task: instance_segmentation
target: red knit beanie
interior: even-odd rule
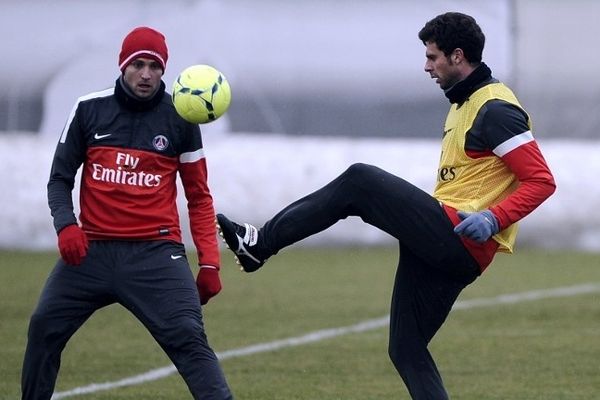
[[[119,69],[123,72],[128,65],[137,58],[144,57],[152,59],[159,63],[162,67],[163,71],[165,70],[168,57],[168,50],[166,45],[165,38],[163,34],[149,27],[138,27],[133,30],[124,38],[121,51],[119,55]]]

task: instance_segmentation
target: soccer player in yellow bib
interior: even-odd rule
[[[512,252],[517,232],[517,222],[530,213],[555,191],[554,179],[532,134],[530,118],[511,90],[493,77],[490,69],[482,60],[485,36],[473,17],[460,13],[451,12],[440,15],[427,22],[418,35],[425,46],[425,70],[444,92],[451,104],[443,129],[442,148],[435,190],[431,195],[400,178],[371,165],[355,164],[324,187],[284,208],[259,229],[249,224],[237,224],[220,213],[217,217],[221,234],[245,271],[255,271],[281,249],[325,229],[347,216],[355,216],[395,237],[399,241],[400,253],[391,306],[389,355],[413,399],[443,400],[449,398],[427,345],[445,320],[460,292],[484,271],[498,251]]]

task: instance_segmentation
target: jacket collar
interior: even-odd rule
[[[470,95],[478,89],[487,84],[494,82],[495,80],[491,75],[491,69],[483,62],[474,69],[472,73],[463,80],[458,82],[449,89],[445,91],[445,95],[452,104],[461,104],[468,99]]]
[[[120,105],[131,111],[147,111],[157,106],[163,99],[165,91],[165,83],[161,80],[160,86],[156,93],[150,99],[142,99],[135,95],[127,86],[124,82],[122,76],[116,79],[115,88],[115,96]]]

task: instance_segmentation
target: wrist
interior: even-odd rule
[[[494,214],[491,210],[488,209],[481,212],[483,214],[486,221],[486,222],[490,224],[492,229],[492,233],[495,234],[499,232],[499,224],[498,220]]]
[[[79,225],[77,223],[73,223],[71,224],[65,225],[60,228],[57,232],[57,234],[59,234],[64,231],[68,229],[73,229],[73,227],[75,227],[79,228]]]

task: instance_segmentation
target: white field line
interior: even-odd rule
[[[343,327],[319,330],[303,335],[224,351],[216,354],[220,361],[228,359],[278,350],[284,348],[299,346],[353,333],[359,333],[384,327],[389,324],[389,315],[383,317],[364,321],[354,325]],[[600,283],[592,283],[573,286],[555,288],[500,295],[495,297],[457,301],[454,305],[453,311],[533,301],[549,298],[566,297],[600,292]],[[154,369],[144,373],[116,381],[101,383],[93,383],[89,385],[75,388],[67,391],[55,393],[51,399],[55,400],[82,394],[86,394],[145,383],[167,377],[177,372],[173,364],[160,368]]]

